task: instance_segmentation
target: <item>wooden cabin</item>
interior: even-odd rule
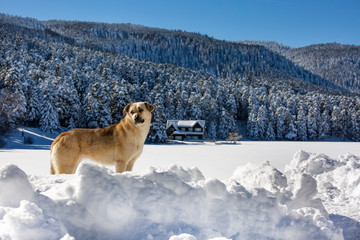
[[[168,138],[168,139],[175,140],[202,140],[204,139],[205,131],[205,121],[203,120],[168,120],[166,126],[166,131]]]

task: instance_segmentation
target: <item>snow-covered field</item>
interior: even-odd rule
[[[342,142],[258,142],[244,141],[237,144],[191,143],[184,144],[146,145],[143,154],[135,164],[133,173],[115,174],[112,168],[107,168],[88,162],[81,165],[75,175],[59,176],[49,176],[49,145],[53,136],[45,135],[35,129],[27,129],[24,135],[30,134],[35,142],[31,145],[23,145],[20,131],[12,134],[10,143],[7,148],[0,149],[0,239],[183,239],[360,239],[360,156],[360,143]]]

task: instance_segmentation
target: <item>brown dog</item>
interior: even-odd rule
[[[51,174],[74,174],[77,168],[82,159],[87,158],[106,165],[115,165],[117,174],[126,171],[131,171],[136,160],[142,152],[144,143],[150,128],[151,117],[151,113],[154,109],[154,106],[146,102],[138,102],[136,103],[128,104],[124,109],[125,118],[118,123],[101,129],[76,129],[60,134],[54,141],[51,146]]]

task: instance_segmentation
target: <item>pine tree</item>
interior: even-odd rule
[[[267,139],[267,131],[269,120],[267,109],[265,105],[262,105],[259,109],[257,115],[256,122],[258,130],[258,134],[260,139]]]
[[[146,141],[150,143],[162,143],[166,142],[167,138],[167,136],[165,126],[163,123],[155,122],[151,124],[148,136]]]
[[[343,139],[351,139],[353,134],[352,129],[352,118],[350,113],[352,108],[352,106],[348,106],[348,108],[345,108],[341,110],[343,129],[343,131],[341,135]]]
[[[211,122],[207,123],[208,126],[206,132],[206,137],[209,139],[213,140],[217,139],[216,128],[217,125],[216,124],[214,121],[209,121]]]
[[[341,137],[343,133],[343,125],[344,127],[343,120],[343,116],[341,112],[341,110],[338,106],[334,106],[333,109],[331,116],[331,130],[333,135],[337,137]]]
[[[331,118],[329,114],[329,112],[326,107],[321,115],[321,119],[320,130],[320,134],[319,138],[322,139],[326,138],[326,137],[330,136],[331,132],[330,121]]]
[[[167,119],[166,114],[166,112],[164,108],[164,101],[163,96],[161,93],[157,93],[154,102],[153,100],[153,104],[155,107],[155,111],[154,109],[153,116],[154,122],[157,122],[165,125]]]
[[[85,117],[87,122],[88,127],[94,128],[103,127],[110,125],[112,121],[111,116],[111,112],[109,104],[110,103],[108,94],[105,91],[106,85],[96,82],[91,88],[89,92],[86,97],[85,113]]]
[[[276,137],[279,139],[283,139],[289,131],[287,130],[289,129],[290,117],[291,117],[287,108],[283,107],[278,107],[276,110]]]
[[[298,110],[297,120],[296,121],[297,133],[298,139],[303,141],[307,140],[307,130],[306,117],[306,113],[303,105],[301,103]]]
[[[292,140],[296,140],[298,137],[298,130],[296,126],[296,119],[295,115],[292,115],[291,118],[291,122],[290,120],[288,131],[286,135],[285,136],[286,139]]]
[[[127,104],[131,102],[131,100],[128,88],[129,87],[125,80],[121,79],[123,80],[119,84],[116,80],[108,81],[106,84],[108,87],[107,93],[108,91],[110,94],[109,99],[110,97],[110,106],[111,116],[113,120],[113,122],[117,122],[121,119],[123,114],[123,110]]]
[[[276,139],[276,138],[274,130],[272,121],[269,121],[268,124],[266,132],[266,136],[265,140],[269,140],[272,141]]]
[[[351,133],[352,131],[351,139],[355,141],[360,141],[360,110],[356,111],[358,112],[353,112],[351,116]]]
[[[32,81],[30,81],[28,93],[26,99],[27,97],[27,102],[26,121],[27,123],[33,126],[37,126],[39,123],[40,118],[41,106],[40,99],[42,98],[41,93],[39,86]]]
[[[63,82],[59,87],[58,92],[61,97],[59,98],[58,102],[59,108],[58,106],[59,118],[61,125],[65,126],[70,129],[75,128],[75,127],[80,125],[80,123],[79,119],[81,116],[79,115],[80,109],[80,101],[79,96],[74,86],[72,79],[68,79],[68,80]]]
[[[8,71],[5,76],[3,83],[5,88],[11,93],[9,96],[10,98],[6,107],[7,109],[5,110],[7,113],[9,121],[14,124],[18,121],[22,121],[25,120],[26,108],[26,101],[25,92],[26,80],[21,68],[22,67],[12,66]]]
[[[197,120],[201,119],[202,113],[202,112],[199,105],[200,99],[200,95],[197,93],[193,92],[192,91],[188,100],[188,105],[191,106],[189,114],[191,120],[192,119]]]
[[[40,124],[40,130],[51,133],[56,133],[60,131],[60,124],[57,111],[55,110],[50,101],[48,95],[45,94],[43,100],[43,104],[41,110],[41,116],[39,124]]]
[[[317,139],[319,135],[318,131],[320,126],[318,124],[320,118],[320,114],[318,108],[313,106],[313,107],[310,108],[309,111],[307,118],[307,124],[308,138],[312,139],[313,140]]]
[[[257,120],[258,110],[256,106],[252,106],[252,108],[249,114],[247,125],[247,134],[251,139],[258,140],[259,138],[259,132]]]

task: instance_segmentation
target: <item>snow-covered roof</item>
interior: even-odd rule
[[[187,128],[194,127],[197,122],[200,126],[204,128],[205,126],[205,120],[168,120],[166,126],[174,125],[174,126],[179,128],[184,127],[189,127]]]

